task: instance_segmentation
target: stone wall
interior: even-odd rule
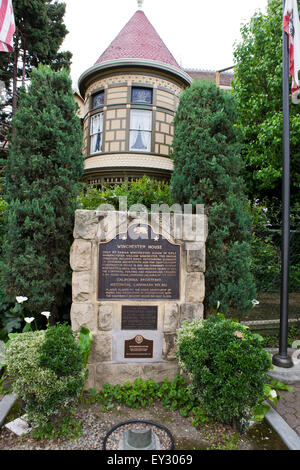
[[[71,248],[70,263],[73,271],[71,320],[73,330],[79,331],[82,325],[91,329],[94,340],[88,366],[89,370],[88,388],[93,387],[100,389],[105,381],[114,384],[123,383],[127,380],[132,381],[136,378],[151,379],[160,382],[166,377],[173,378],[179,370],[175,355],[176,331],[184,322],[203,317],[203,303],[205,292],[204,274],[205,270],[205,244],[207,233],[207,223],[205,215],[194,215],[168,214],[164,215],[127,212],[108,212],[77,210],[75,215],[74,242]],[[179,298],[154,300],[132,300],[128,299],[116,300],[98,299],[99,259],[99,246],[112,240],[126,229],[143,223],[172,244],[180,246]],[[157,329],[129,331],[121,329],[121,318],[122,306],[157,306]],[[142,335],[153,342],[153,354],[152,358],[132,359],[124,359],[124,342],[136,334]]]

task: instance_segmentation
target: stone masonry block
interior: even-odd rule
[[[96,330],[96,324],[94,308],[93,304],[83,303],[73,303],[71,309],[71,314],[70,312],[72,327],[73,331],[80,331],[81,326],[85,326],[92,332]]]
[[[101,305],[99,306],[98,319],[98,325],[100,330],[107,331],[111,330],[113,326],[113,307],[110,305]]]
[[[97,239],[101,241],[106,241],[110,240],[116,236],[118,231],[127,231],[127,218],[126,213],[120,212],[110,211],[106,212],[100,211],[98,213],[99,218],[99,222],[97,232]],[[122,229],[124,225],[124,230]]]
[[[90,357],[90,362],[92,363],[107,362],[112,360],[112,336],[108,334],[104,333],[100,333],[102,334],[95,335],[94,337],[92,349]]]
[[[180,312],[180,327],[184,326],[183,325],[183,322],[186,321],[190,322],[195,319],[198,318],[202,319],[203,317],[203,304],[201,303],[185,303],[181,305]]]
[[[186,243],[187,255],[187,271],[190,272],[205,272],[205,244],[203,243]]]
[[[91,242],[86,240],[80,239],[76,239],[73,243],[71,248],[70,257],[70,265],[73,271],[86,271],[90,269],[91,265]]]
[[[203,302],[205,293],[205,286],[204,273],[194,272],[192,273],[187,273],[186,279],[185,294],[185,298],[186,302]]]
[[[178,304],[174,303],[166,303],[165,306],[165,310],[163,327],[163,331],[166,332],[175,332],[178,327],[179,317],[179,311]]]
[[[151,379],[158,383],[162,383],[167,376],[170,381],[174,379],[176,375],[180,372],[180,367],[176,361],[167,361],[165,362],[151,363],[143,364],[141,367],[141,373],[140,377],[141,377],[145,380]]]
[[[168,334],[164,334],[163,343],[163,347],[162,356],[164,360],[176,360],[176,334],[172,334],[166,333]]]
[[[73,271],[72,280],[72,296],[73,302],[85,302],[89,301],[91,288],[91,276],[89,271],[78,271],[80,272]]]
[[[133,383],[136,378],[142,378],[140,364],[107,364],[101,363],[96,366],[96,374],[95,387],[99,390],[102,388],[104,383],[108,382],[113,385],[121,384],[122,385],[127,381]]]
[[[95,211],[85,210],[75,210],[75,223],[74,230],[73,234],[75,239],[77,238],[90,239],[94,239],[95,235],[96,235],[98,223],[98,219],[97,215]]]

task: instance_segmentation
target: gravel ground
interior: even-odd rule
[[[175,442],[175,450],[203,450],[211,448],[216,449],[263,450],[285,449],[278,437],[270,428],[258,424],[251,428],[251,433],[237,437],[232,428],[221,424],[205,425],[197,429],[192,424],[190,418],[185,418],[175,411],[166,410],[158,403],[152,408],[144,408],[132,409],[125,406],[118,406],[105,413],[101,411],[100,405],[96,403],[91,405],[78,407],[75,417],[82,422],[82,435],[76,440],[69,439],[43,440],[36,440],[29,435],[18,437],[2,425],[0,429],[0,450],[102,450],[105,436],[113,427],[127,420],[149,420],[163,425],[171,432]]]
[[[124,421],[141,419],[142,420],[149,420],[166,426],[172,433],[175,443],[175,450],[198,450],[207,449],[211,444],[224,446],[229,439],[234,439],[234,433],[231,427],[221,425],[213,426],[204,425],[199,431],[193,427],[189,418],[184,418],[177,412],[166,410],[159,404],[152,408],[138,409],[131,409],[125,406],[117,406],[111,410],[105,413],[101,411],[99,404],[95,404],[84,407],[79,405],[75,417],[82,422],[82,434],[77,440],[67,439],[45,440],[42,441],[31,438],[30,435],[19,437],[14,434],[3,426],[0,430],[0,450],[102,450],[104,437],[111,428]],[[252,449],[251,444],[247,438],[239,438],[238,449]]]

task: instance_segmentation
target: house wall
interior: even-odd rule
[[[123,172],[134,174],[133,168],[144,174],[148,174],[156,170],[158,175],[170,175],[173,168],[172,162],[169,157],[169,153],[174,133],[173,118],[177,108],[182,87],[174,81],[158,74],[146,71],[138,73],[119,73],[115,72],[110,75],[106,72],[105,76],[99,75],[87,84],[84,102],[83,141],[83,151],[85,158],[85,180],[91,183],[101,174],[115,174],[119,171],[120,176]],[[151,152],[131,152],[129,146],[130,124],[130,109],[137,109],[150,110],[152,113]],[[90,154],[90,117],[98,112],[103,112],[103,122],[102,151],[95,154]],[[134,85],[153,89],[153,101],[151,105],[135,104],[131,103],[131,90]],[[92,110],[92,95],[102,90],[105,92],[104,106]]]

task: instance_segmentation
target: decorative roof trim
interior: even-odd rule
[[[162,62],[154,61],[149,59],[127,58],[123,58],[99,63],[91,67],[81,74],[78,81],[78,87],[82,96],[83,96],[83,90],[82,90],[84,81],[91,75],[104,70],[121,67],[122,66],[136,66],[145,67],[162,70],[166,71],[180,78],[186,85],[190,85],[192,83],[192,79],[184,70]]]

